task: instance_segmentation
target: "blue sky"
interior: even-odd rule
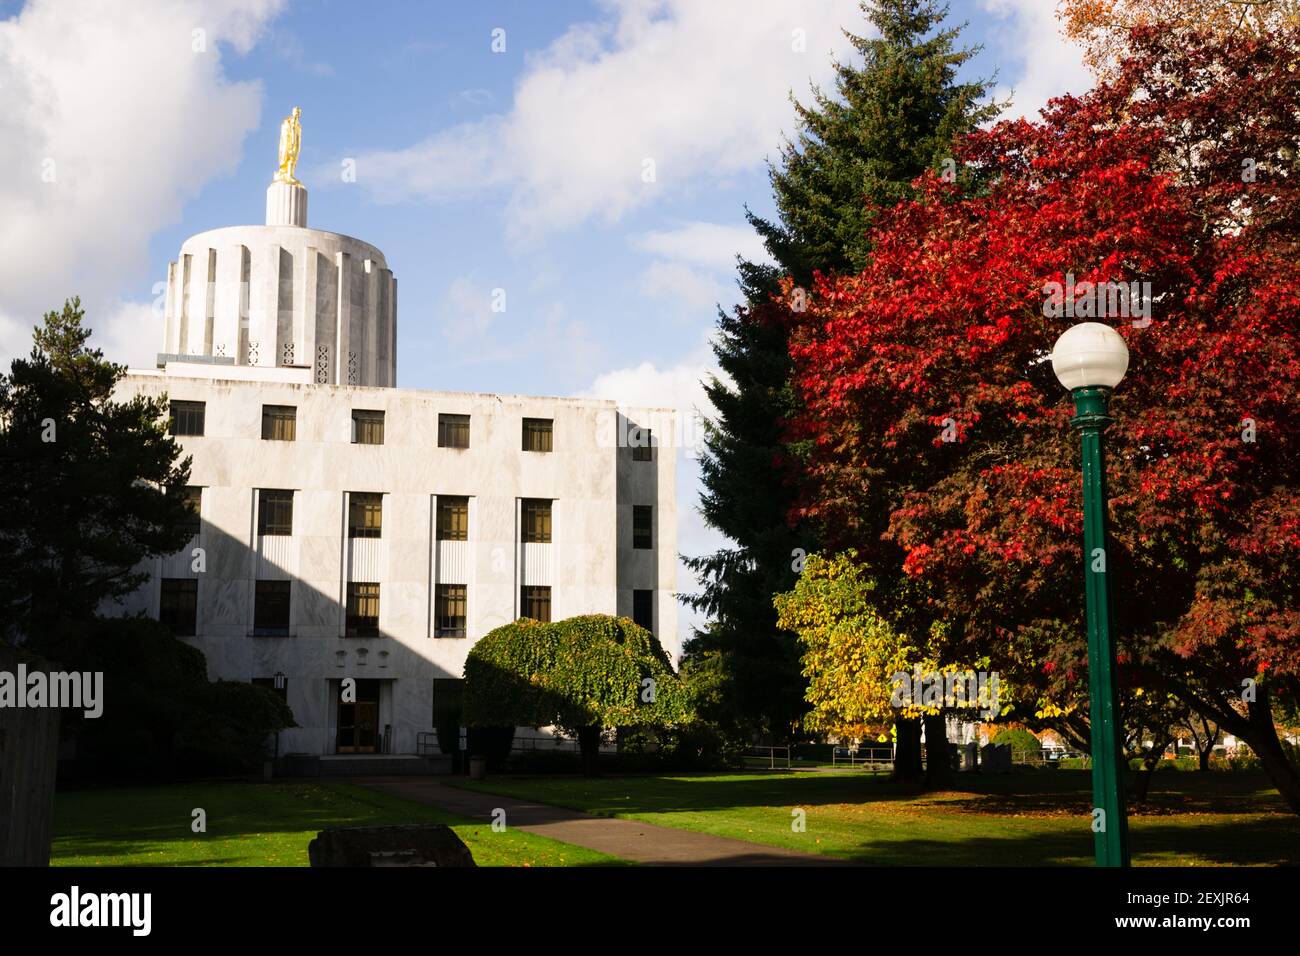
[[[275,168],[278,122],[293,105],[303,108],[303,143],[299,174],[310,190],[309,225],[355,236],[382,248],[399,282],[399,387],[613,397],[625,403],[699,407],[716,304],[735,304],[733,255],[758,253],[743,212],[772,213],[765,163],[793,121],[786,90],[807,100],[809,81],[828,82],[832,52],[848,55],[838,25],[865,30],[855,0],[610,0],[606,2],[358,3],[335,0],[179,0],[173,3],[0,2],[0,360],[26,350],[38,313],[80,292],[101,345],[114,360],[148,365],[162,335],[154,290],[185,237],[208,228],[263,221],[265,189]],[[970,70],[1016,90],[1014,113],[1032,112],[1050,95],[1088,85],[1077,55],[1056,33],[1051,0],[954,0],[952,17],[970,21],[966,40],[986,46]],[[679,550],[696,554],[719,543],[695,516],[696,465],[684,454],[679,479]],[[491,311],[493,289],[505,290],[506,311]],[[339,171],[354,161],[357,181],[344,183]],[[504,52],[491,48],[496,29],[504,30]]]

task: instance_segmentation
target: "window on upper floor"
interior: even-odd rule
[[[521,499],[521,542],[526,543],[552,543],[552,501],[544,499]]]
[[[653,633],[654,629],[653,601],[654,591],[650,589],[633,589],[633,622],[638,625]]]
[[[438,507],[436,525],[436,540],[463,541],[468,540],[468,497],[446,496],[438,496],[437,501]]]
[[[551,619],[551,588],[547,586],[526,586],[521,586],[520,617],[548,623]]]
[[[255,584],[254,617],[254,636],[288,636],[290,628],[290,598],[291,582],[287,580],[257,580]]]
[[[632,447],[632,460],[637,461],[653,461],[653,450],[652,433],[649,428],[632,427],[629,431],[629,442]]]
[[[522,447],[523,451],[540,452],[551,452],[553,448],[553,419],[524,418],[522,432]]]
[[[438,447],[456,449],[468,449],[470,445],[470,416],[461,414],[438,414]]]
[[[632,541],[634,549],[651,549],[653,545],[653,506],[638,505],[633,507],[633,516]]]
[[[383,496],[379,493],[353,492],[349,494],[348,538],[378,538],[382,536],[382,506]]]
[[[203,436],[205,429],[205,403],[192,401],[171,401],[170,406],[170,424],[169,433],[174,436]]]
[[[384,444],[384,412],[380,410],[352,410],[352,442],[357,444],[380,445]]]
[[[188,509],[185,516],[177,525],[177,533],[184,531],[190,537],[198,535],[201,530],[201,510],[202,488],[198,486],[187,486],[177,489],[174,494],[181,499]]]
[[[177,579],[173,578],[161,578],[159,621],[168,627],[173,636],[194,636],[196,632],[197,604],[197,580],[192,578]]]
[[[294,441],[296,437],[296,406],[263,405],[262,422],[262,440]]]
[[[348,586],[346,616],[346,635],[350,637],[377,637],[379,632],[380,583],[350,582]]]
[[[436,620],[435,637],[453,637],[462,638],[466,636],[467,602],[467,585],[440,584],[437,588],[436,605]]]
[[[265,536],[288,536],[293,534],[293,490],[281,490],[261,489],[258,493],[259,497],[258,508],[258,534]]]

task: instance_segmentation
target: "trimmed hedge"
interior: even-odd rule
[[[1036,753],[1042,750],[1042,745],[1036,736],[1028,730],[1023,728],[1008,728],[998,731],[990,742],[997,745],[1010,745],[1013,755],[1022,751],[1030,751]]]

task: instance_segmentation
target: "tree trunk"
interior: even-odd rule
[[[947,789],[952,787],[954,782],[952,773],[950,749],[946,736],[946,720],[941,711],[937,714],[926,714],[923,718],[926,742],[925,783],[929,789]]]
[[[586,777],[599,776],[599,752],[601,732],[601,728],[597,726],[587,726],[578,728],[578,737],[582,772]]]
[[[1287,758],[1277,737],[1267,687],[1257,684],[1255,701],[1247,703],[1248,716],[1244,718],[1230,707],[1220,706],[1197,697],[1189,692],[1181,695],[1202,715],[1214,719],[1220,729],[1247,743],[1260,760],[1263,769],[1289,808],[1296,814],[1300,814],[1300,772]]]
[[[1211,751],[1207,749],[1198,751],[1199,771],[1204,772],[1208,772],[1210,768],[1209,763]]]
[[[1144,803],[1147,799],[1152,777],[1171,741],[1166,739],[1161,746],[1154,741],[1152,747],[1143,757],[1143,769],[1134,780],[1132,800],[1136,804]]]
[[[1260,760],[1263,768],[1290,809],[1300,815],[1300,773],[1289,760],[1279,741],[1271,712],[1271,706],[1267,688],[1258,686],[1256,702],[1248,703],[1248,723],[1251,733],[1245,739]]]
[[[921,721],[915,718],[899,718],[896,723],[897,741],[893,771],[891,778],[896,781],[912,783],[920,782],[922,778],[922,769],[920,743]]]

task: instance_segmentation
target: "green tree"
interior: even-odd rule
[[[791,587],[804,555],[818,549],[819,535],[810,522],[793,528],[786,520],[796,497],[788,469],[797,467],[803,449],[785,442],[784,424],[798,408],[790,382],[788,306],[775,300],[783,274],[807,289],[815,273],[858,272],[870,256],[872,224],[877,212],[913,195],[911,181],[928,169],[944,169],[955,137],[996,116],[1001,106],[984,102],[991,81],[959,81],[956,74],[978,49],[957,46],[961,27],[944,27],[948,8],[931,0],[863,0],[862,12],[877,36],[847,34],[863,63],[837,63],[834,94],[815,89],[811,105],[795,104],[799,129],[769,173],[778,216],[774,222],[746,213],[775,263],[738,262],[739,279],[746,301],[731,314],[720,311],[714,349],[722,374],[704,384],[718,417],[706,427],[701,514],[735,545],[688,561],[702,587],[688,602],[713,620],[689,641],[683,671],[692,680],[723,687],[706,716],[733,736],[789,737],[807,709],[798,642],[792,633],[778,626],[771,598]]]
[[[13,360],[9,374],[0,374],[0,546],[5,558],[0,581],[0,627],[11,640],[27,637],[39,644],[72,624],[90,621],[103,603],[136,590],[148,576],[139,566],[146,557],[177,551],[188,537],[181,525],[187,510],[182,498],[171,493],[183,488],[189,477],[189,459],[178,461],[178,445],[166,434],[166,400],[140,397],[116,403],[111,394],[126,368],[104,360],[101,351],[88,348],[80,300],[73,298],[36,328],[31,356]]]
[[[551,624],[524,619],[494,629],[471,648],[464,670],[464,717],[467,727],[554,726],[579,738],[584,773],[596,773],[601,734],[604,729],[626,727],[672,727],[684,724],[691,718],[687,695],[655,635],[624,618],[587,614]]]
[[[155,780],[257,771],[268,753],[271,734],[297,726],[291,710],[275,691],[244,682],[208,681],[205,654],[173,636],[165,625],[143,617],[99,618],[68,629],[45,643],[53,659],[79,670],[103,673],[105,703],[101,717],[89,719],[76,710],[64,712],[62,734],[77,741],[74,773],[90,780]]]

